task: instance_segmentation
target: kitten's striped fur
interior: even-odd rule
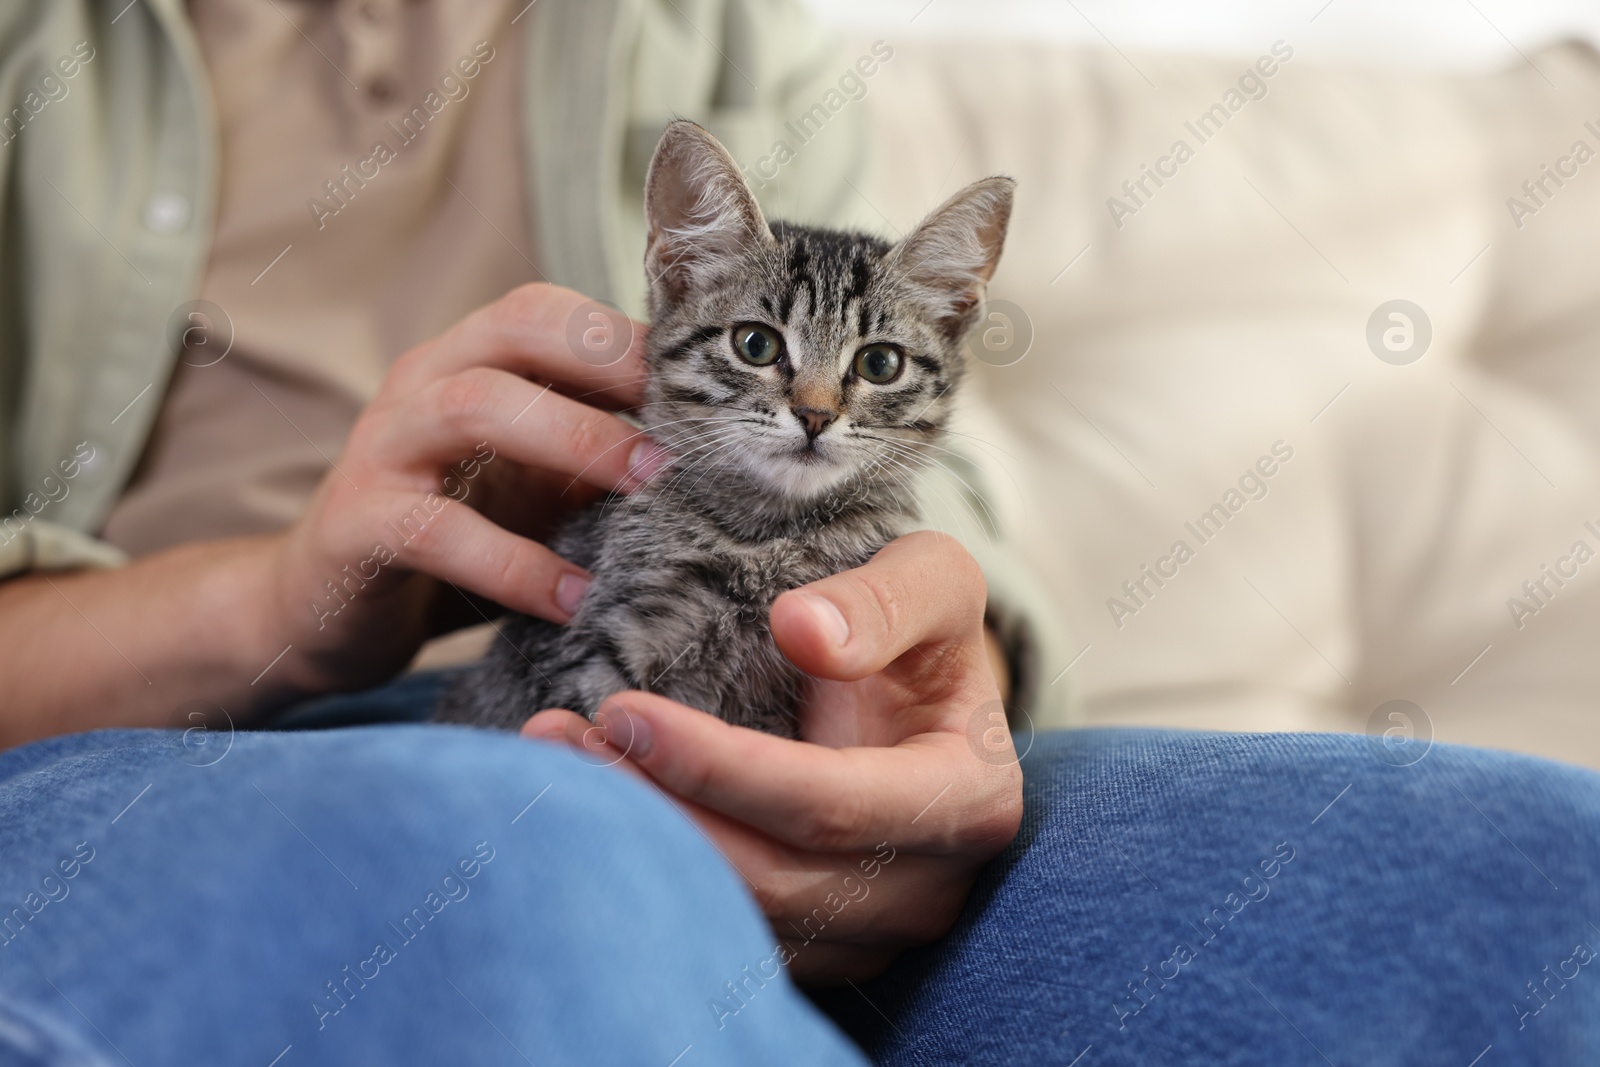
[[[648,182],[650,309],[644,427],[678,458],[646,488],[610,499],[577,517],[553,542],[554,549],[595,575],[578,611],[566,627],[515,615],[487,659],[445,699],[441,719],[514,729],[542,707],[566,707],[591,717],[606,697],[625,689],[646,689],[741,724],[793,737],[802,676],[779,652],[767,628],[768,608],[780,592],[865,563],[881,546],[917,525],[914,478],[944,427],[964,367],[960,348],[1000,253],[1011,204],[1012,180],[990,177],[959,192],[897,245],[856,234],[766,222],[730,156],[705,130],[681,120],[669,126],[656,150]],[[761,323],[782,337],[784,357],[769,365],[750,365],[735,349],[735,326]],[[896,380],[875,385],[857,372],[856,353],[880,342],[898,347],[903,365]]]

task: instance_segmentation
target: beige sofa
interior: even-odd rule
[[[861,191],[864,213],[901,229],[967,180],[999,170],[1021,180],[1018,214],[993,296],[1034,339],[1020,361],[1014,348],[977,364],[980,396],[966,427],[986,457],[1008,521],[1065,614],[1071,646],[1051,650],[1048,675],[1074,690],[1082,722],[1263,730],[1366,730],[1386,701],[1409,700],[1419,711],[1374,725],[1600,766],[1600,194],[1600,160],[1574,157],[1575,141],[1600,153],[1600,61],[1586,48],[1563,45],[1499,75],[1467,78],[1312,68],[1269,42],[1235,61],[998,44],[902,42],[869,89],[876,169]]]

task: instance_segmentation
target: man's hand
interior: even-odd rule
[[[606,703],[593,725],[568,711],[543,711],[524,726],[524,736],[565,741],[648,777],[687,810],[745,879],[765,911],[798,980],[819,983],[870,977],[882,971],[902,948],[941,937],[957,919],[979,867],[1009,844],[1019,828],[1022,808],[1021,775],[1006,732],[983,626],[985,587],[977,565],[955,541],[940,534],[917,533],[890,543],[867,565],[786,593],[773,604],[771,629],[785,656],[816,679],[802,711],[800,743],[729,725],[704,713],[644,692],[621,693]]]
[[[556,622],[567,620],[588,576],[538,543],[571,511],[607,491],[633,488],[660,466],[662,455],[640,432],[610,412],[640,401],[642,329],[614,312],[592,320],[599,308],[577,293],[548,285],[529,285],[474,313],[444,334],[399,358],[300,520],[285,533],[183,545],[113,570],[30,574],[0,583],[0,748],[60,732],[115,726],[192,726],[197,717],[243,722],[258,711],[307,695],[374,684],[401,668],[429,635],[482,618],[471,593]],[[568,340],[575,331],[589,341],[608,324],[620,341],[598,353]]]
[[[481,621],[470,593],[557,623],[569,619],[590,576],[540,543],[568,513],[608,491],[627,490],[648,479],[665,457],[642,433],[607,410],[636,404],[641,397],[643,329],[616,315],[611,322],[621,337],[614,362],[600,367],[580,359],[569,340],[571,320],[591,301],[570,290],[539,284],[521,287],[397,360],[372,404],[365,409],[304,516],[281,541],[270,572],[267,623],[293,651],[278,676],[305,692],[376,684],[403,666],[424,640],[451,625]]]

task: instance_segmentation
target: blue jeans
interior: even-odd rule
[[[734,874],[695,829],[647,788],[556,748],[454,727],[393,724],[306,732],[109,731],[50,740],[0,754],[0,1065],[17,1064],[541,1064],[845,1064],[865,1062],[841,1029],[881,1064],[1110,1064],[1577,1064],[1600,1059],[1600,777],[1535,759],[1438,745],[1410,766],[1360,737],[1091,731],[1038,736],[1024,761],[1028,812],[1017,844],[987,868],[957,929],[941,943],[909,953],[882,979],[806,997],[770,968],[774,939]],[[418,718],[438,683],[415,678],[382,691],[308,705],[283,725]]]

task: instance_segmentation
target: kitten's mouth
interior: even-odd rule
[[[792,440],[765,453],[765,462],[756,464],[756,473],[784,499],[793,502],[813,501],[819,494],[830,491],[850,473],[848,450],[843,441],[833,440],[824,445],[821,441],[798,442]]]

